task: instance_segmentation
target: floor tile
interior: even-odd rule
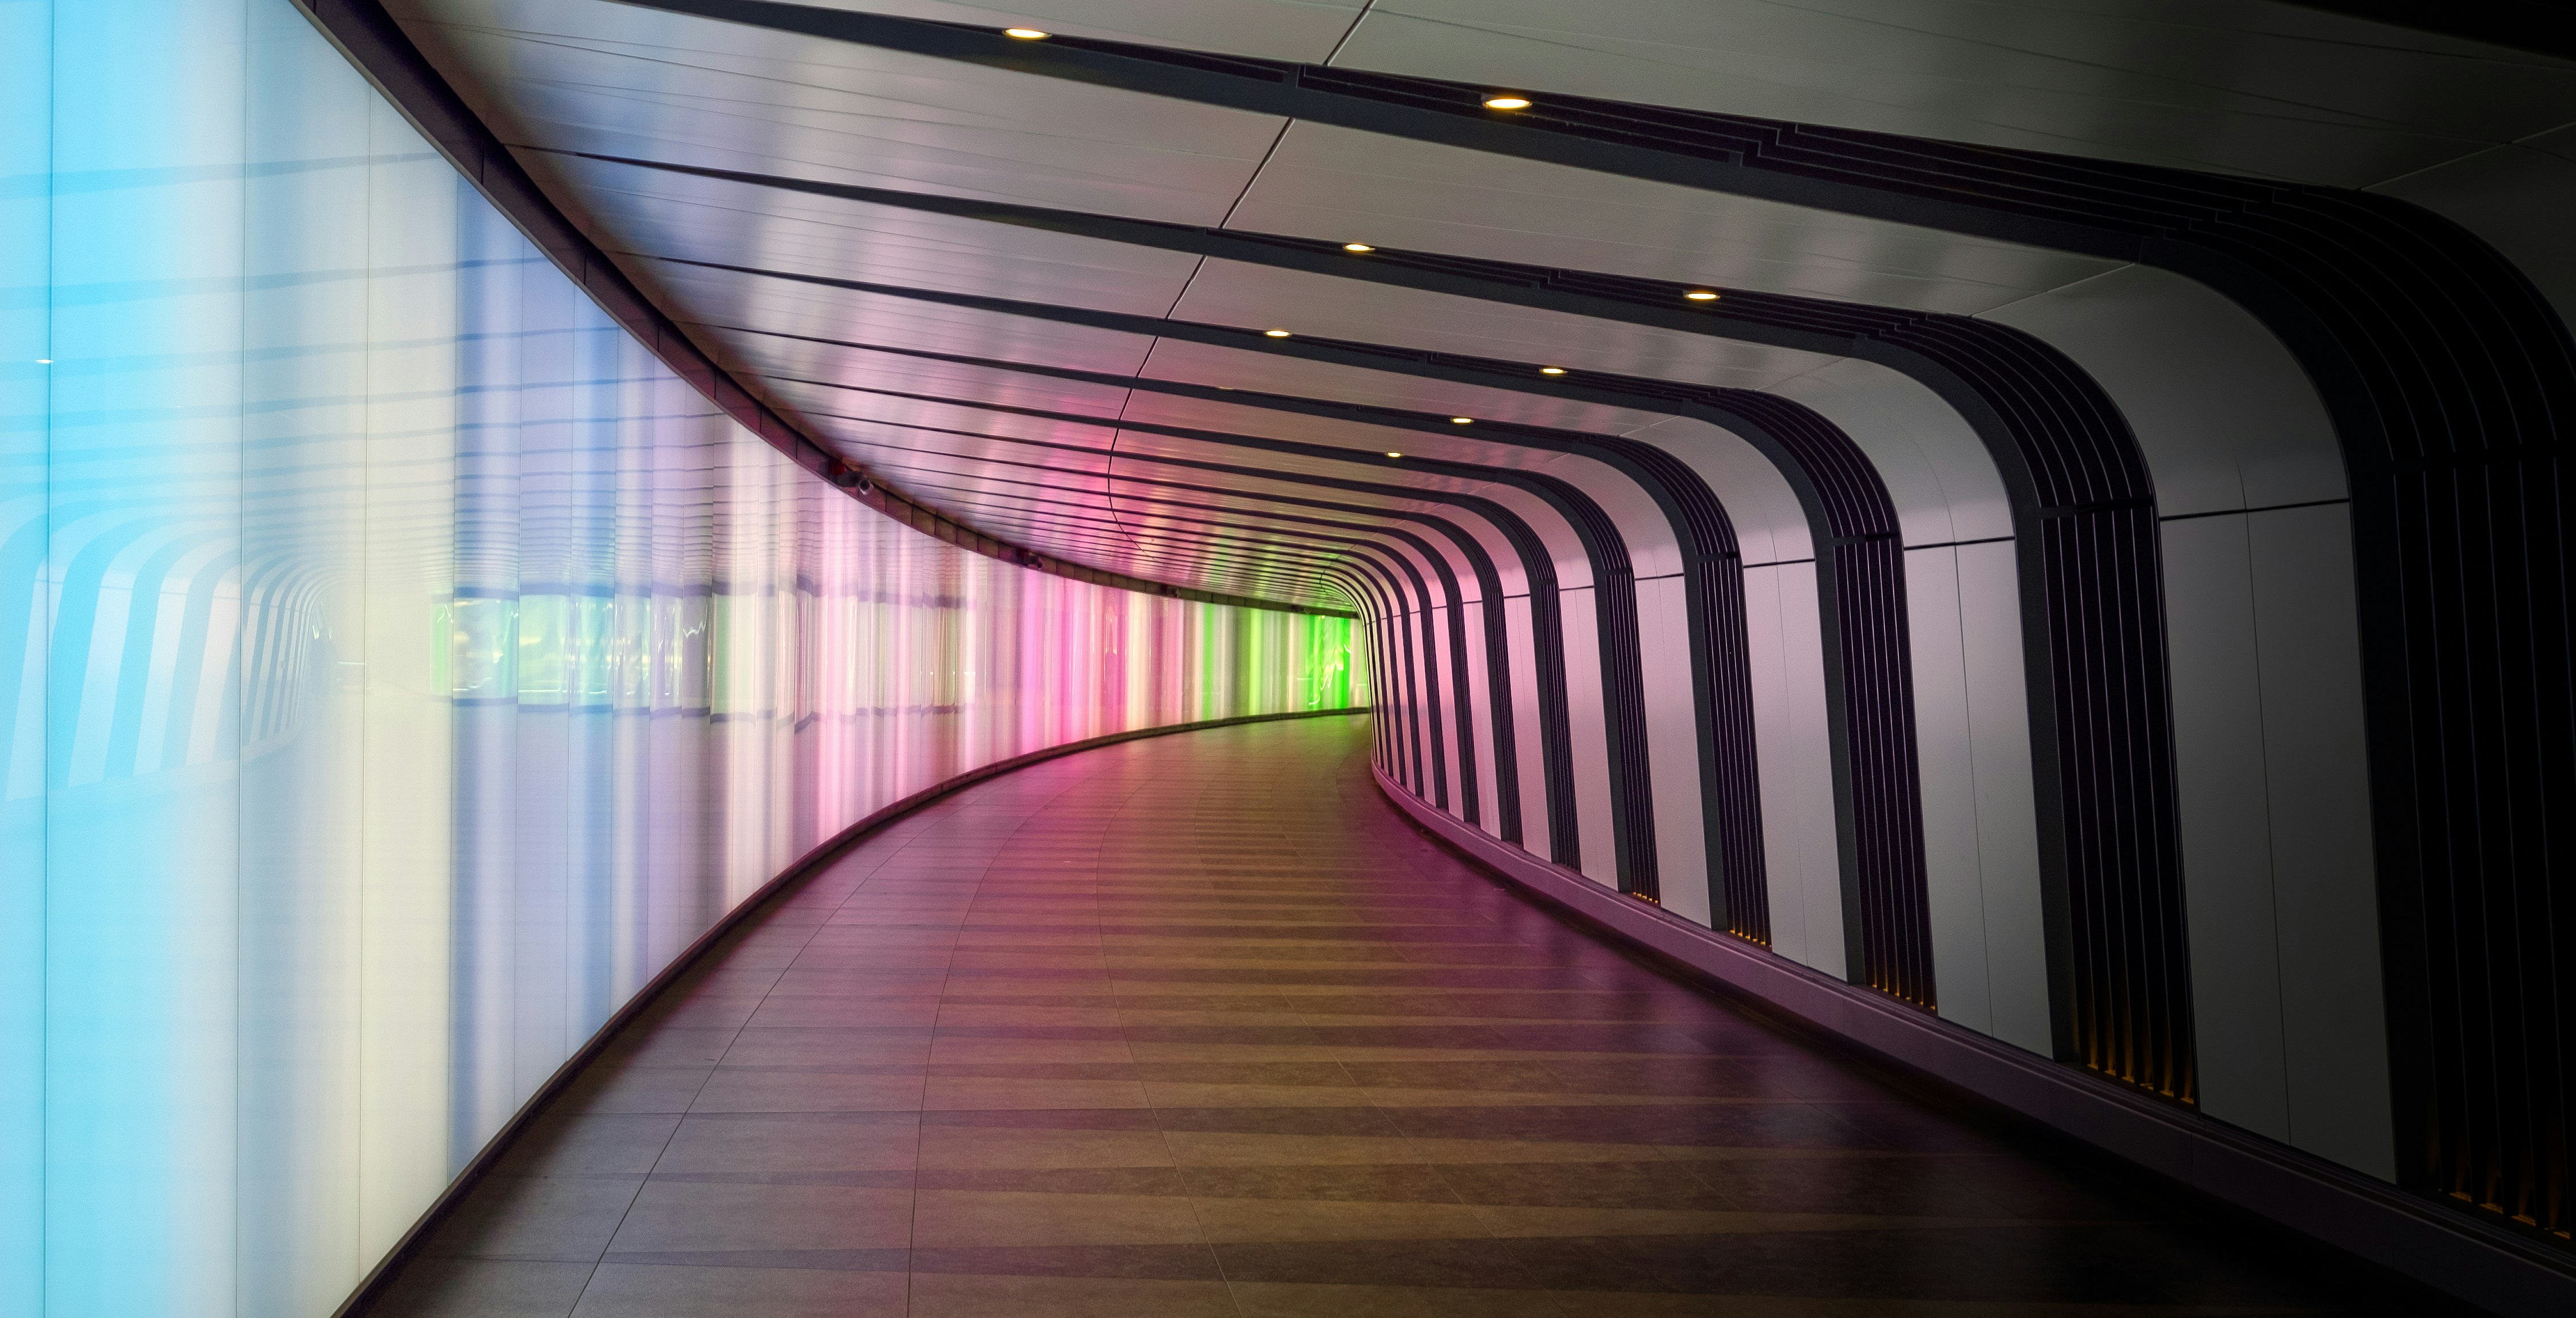
[[[1349,1199],[1317,1200],[1221,1198],[1196,1201],[1199,1218],[1210,1241],[1227,1242],[1429,1239],[1496,1234],[1478,1209],[1463,1204]]]
[[[916,1191],[913,1242],[922,1248],[1193,1243],[1205,1239],[1188,1198],[1163,1196],[940,1190]]]
[[[391,1298],[372,1312],[371,1318],[562,1318],[571,1313],[595,1269],[590,1262],[550,1262],[464,1258],[420,1258],[403,1270]]]
[[[1224,1282],[1216,1280],[1179,1281],[1144,1279],[922,1273],[912,1279],[910,1318],[1141,1318],[1235,1318],[1238,1310]]]
[[[1109,1130],[1029,1130],[940,1126],[923,1128],[919,1164],[923,1168],[961,1168],[984,1169],[1074,1167],[1151,1167],[1175,1165],[1172,1153],[1161,1132]]]
[[[534,1261],[593,1262],[604,1252],[643,1185],[641,1175],[540,1178],[490,1178],[477,1187],[476,1193],[431,1237],[424,1252],[432,1256],[516,1259]]]
[[[695,1095],[689,1110],[694,1113],[916,1111],[921,1106],[925,1083],[919,1075],[864,1073],[793,1067],[730,1067],[713,1073]]]
[[[501,1177],[547,1177],[626,1173],[638,1175],[650,1171],[682,1120],[677,1114],[577,1113],[548,1114],[517,1140],[492,1171]]]
[[[909,1245],[912,1191],[861,1187],[656,1181],[645,1184],[609,1245],[614,1253],[778,1249],[900,1249]]]
[[[907,1303],[905,1274],[901,1272],[620,1264],[602,1264],[574,1311],[574,1318],[903,1318]]]
[[[908,1113],[866,1114],[707,1114],[693,1115],[681,1121],[650,1170],[658,1174],[795,1171],[912,1170],[919,1142],[918,1124]]]

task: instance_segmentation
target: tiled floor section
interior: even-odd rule
[[[389,1311],[419,1315],[1081,1315],[1116,1316],[1680,1315],[2247,1314],[2331,1309],[2310,1285],[1896,1096],[1864,1075],[1637,966],[1525,904],[1410,831],[1368,781],[1362,718],[1254,725],[1136,742],[1043,764],[956,796],[863,845],[750,930],[593,1069],[398,1283]]]

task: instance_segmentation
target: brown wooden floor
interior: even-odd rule
[[[1335,1315],[2110,1315],[2314,1312],[2335,1307],[2303,1279],[2244,1255],[2111,1184],[2046,1165],[1560,925],[1418,836],[1370,784],[1364,718],[1259,724],[1134,742],[1033,767],[953,797],[863,845],[758,924],[592,1069],[399,1281],[390,1311],[410,1315]]]

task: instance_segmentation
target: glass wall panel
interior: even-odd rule
[[[284,0],[0,0],[0,827],[0,1315],[326,1315],[539,1083],[681,949],[795,857],[884,804],[977,765],[1074,739],[1178,721],[1353,705],[1367,687],[1346,621],[1211,607],[1087,586],[962,552],[883,519],[808,476],[717,412],[608,321],[370,90]]]

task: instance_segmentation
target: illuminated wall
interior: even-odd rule
[[[1177,721],[1347,705],[1366,697],[1347,622],[1134,596],[1001,565],[899,527],[826,488],[724,418],[615,329],[456,176],[282,0],[20,0],[0,6],[0,755],[0,1315],[325,1315],[540,1081],[676,951],[795,856],[877,806],[976,765],[1071,739]]]

